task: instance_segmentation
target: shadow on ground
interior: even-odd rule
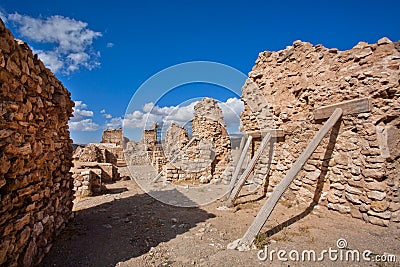
[[[184,208],[166,205],[143,193],[129,197],[114,200],[88,209],[77,211],[74,219],[56,240],[53,247],[40,266],[114,266],[118,263],[142,255],[162,242],[166,242],[188,231],[199,223],[216,216],[198,208]],[[177,190],[167,192],[170,196],[175,194],[178,199],[183,197]]]

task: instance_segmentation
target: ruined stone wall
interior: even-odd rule
[[[163,146],[163,148],[167,157],[171,160],[177,155],[181,149],[185,147],[185,145],[189,142],[188,131],[175,122],[173,122],[168,129],[166,133],[165,142]]]
[[[71,167],[72,145],[68,129],[68,121],[72,114],[73,103],[70,98],[70,93],[43,64],[24,42],[16,40],[0,19],[0,175],[0,266],[29,266],[33,264],[37,264],[50,249],[55,236],[62,230],[71,215],[73,195],[71,175],[69,171]]]
[[[211,174],[214,176],[221,176],[231,160],[231,145],[229,136],[225,128],[225,123],[223,119],[222,112],[216,100],[209,98],[203,98],[201,102],[197,103],[194,108],[194,118],[192,122],[192,129],[193,135],[198,137],[200,140],[203,139],[211,141],[214,143],[215,155],[211,168]]]
[[[284,176],[318,130],[323,124],[314,120],[313,111],[320,107],[344,101],[366,97],[370,98],[371,111],[367,113],[344,115],[339,127],[334,128],[327,136],[294,181],[284,197],[301,202],[326,205],[330,209],[347,214],[373,224],[386,226],[391,222],[400,222],[399,176],[397,172],[400,168],[399,164],[400,92],[399,86],[400,80],[400,42],[393,43],[386,38],[382,38],[375,44],[360,42],[352,50],[342,51],[299,41],[281,51],[260,53],[243,89],[243,99],[245,103],[245,110],[241,116],[243,130],[248,131],[270,128],[283,129],[286,135],[283,141],[275,144],[274,154],[269,175],[263,177],[269,193]],[[256,98],[261,98],[264,103],[259,110],[253,103],[261,102]],[[260,142],[256,141],[253,152]],[[260,170],[259,164],[256,171]]]
[[[75,195],[78,197],[85,197],[90,196],[101,193],[103,188],[102,187],[102,178],[101,180],[102,170],[100,169],[92,169],[86,170],[84,169],[80,171],[82,172],[77,172],[73,174],[74,182],[74,187]]]
[[[157,138],[157,124],[154,124],[152,128],[153,129],[145,130],[144,130],[142,134],[142,138],[141,143],[145,145],[147,151],[154,151],[155,149]]]
[[[102,139],[101,143],[113,143],[119,146],[122,146],[123,138],[122,128],[118,128],[120,129],[106,129],[102,134]]]
[[[122,136],[122,130],[121,128],[117,130],[108,129],[103,132],[102,143],[91,143],[84,147],[78,147],[73,156],[74,167],[70,169],[73,174],[75,196],[80,197],[85,197],[95,195],[105,191],[104,184],[113,182],[121,178],[117,167],[126,166],[123,147],[125,140]],[[124,147],[127,147],[128,142],[126,142]]]
[[[127,162],[128,166],[135,165],[146,165],[150,164],[150,159],[146,150],[145,145],[140,142],[137,143],[133,141],[129,141],[131,142],[128,142],[124,151],[124,155]]]
[[[192,136],[198,138],[189,146],[187,146],[189,139],[186,131],[177,124],[172,124],[167,132],[166,145],[167,157],[171,160],[176,157],[176,161],[165,165],[163,169],[164,174],[168,180],[198,180],[202,183],[209,183],[212,179],[219,180],[222,178],[230,179],[229,175],[226,170],[232,171],[232,168],[227,168],[231,161],[231,146],[230,139],[226,131],[221,110],[216,100],[209,98],[205,98],[194,106],[194,118],[192,121]]]

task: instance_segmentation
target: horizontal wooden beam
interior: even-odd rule
[[[266,130],[260,131],[255,131],[247,132],[243,135],[246,137],[251,136],[254,138],[259,138],[264,136],[269,133],[271,134],[271,137],[275,138],[284,137],[285,135],[284,130],[282,129],[270,129]]]
[[[332,115],[336,108],[341,108],[343,111],[343,115],[354,114],[361,113],[370,112],[370,109],[369,98],[360,98],[362,99],[358,99],[347,101],[346,101],[331,105],[321,107],[315,110],[314,111],[314,119],[317,120],[328,118]]]

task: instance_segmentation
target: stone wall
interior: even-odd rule
[[[120,129],[107,129],[103,131],[102,135],[102,139],[101,143],[113,143],[117,145],[118,146],[122,146],[123,138],[122,128],[118,128]]]
[[[243,100],[245,104],[245,110],[241,116],[243,130],[248,132],[261,129],[283,129],[286,135],[283,141],[275,144],[269,175],[262,175],[266,191],[271,192],[276,184],[281,180],[318,130],[322,125],[320,121],[315,121],[313,111],[320,107],[350,100],[369,97],[371,111],[367,113],[344,115],[340,123],[327,136],[291,185],[289,191],[283,196],[287,199],[300,202],[326,205],[328,208],[377,225],[387,226],[390,222],[399,223],[400,219],[399,178],[398,174],[400,151],[399,143],[400,113],[399,89],[400,77],[400,42],[394,43],[383,37],[375,45],[361,42],[347,52],[299,41],[281,51],[260,53],[246,83],[243,88]],[[255,171],[268,171],[268,160],[264,160],[266,164],[257,166]],[[257,148],[260,140],[255,140],[253,150]]]
[[[84,147],[78,147],[73,156],[73,161],[74,165],[71,169],[73,174],[75,195],[81,197],[96,195],[102,193],[105,189],[104,184],[113,182],[121,178],[117,167],[127,166],[126,165],[124,154],[123,145],[127,146],[128,142],[125,143],[125,139],[122,135],[122,130],[121,128],[117,130],[108,129],[103,132],[102,143],[91,143]]]
[[[222,112],[216,100],[209,98],[204,98],[194,106],[194,117],[192,121],[192,137],[198,138],[190,146],[186,146],[189,141],[187,131],[178,125],[173,123],[169,128],[166,135],[165,145],[168,159],[171,160],[176,158],[176,162],[171,162],[164,166],[163,171],[168,180],[172,181],[177,180],[198,180],[203,183],[209,183],[212,179],[219,180],[222,178],[230,179],[227,169],[232,171],[232,168],[227,168],[231,161],[231,145],[229,136],[225,128],[225,123],[223,119]]]
[[[145,145],[140,142],[137,143],[133,141],[129,141],[131,142],[128,142],[124,151],[125,160],[127,161],[128,166],[135,165],[149,165],[150,163],[150,159],[146,150],[146,149]]]
[[[165,141],[163,147],[164,150],[166,155],[169,160],[172,160],[189,141],[189,139],[188,130],[182,127],[178,124],[174,122],[172,122],[166,133]]]
[[[203,98],[201,102],[197,103],[194,108],[194,118],[192,122],[192,131],[194,136],[197,136],[200,140],[204,139],[214,142],[215,156],[211,168],[211,175],[216,176],[220,176],[223,174],[229,163],[231,158],[231,145],[229,136],[225,128],[225,123],[223,119],[221,108],[218,105],[217,101],[211,98]]]
[[[157,124],[155,123],[152,128],[153,129],[145,130],[144,130],[142,134],[142,138],[141,143],[145,145],[147,151],[154,151],[155,149],[157,138]]]
[[[71,216],[73,195],[72,188],[72,179],[69,171],[71,167],[72,145],[68,129],[68,121],[72,114],[73,103],[70,98],[70,93],[43,64],[25,43],[14,38],[10,31],[0,22],[0,165],[0,266],[28,266],[39,263],[43,257],[51,248],[54,238],[63,228]]]
[[[73,174],[74,182],[74,187],[75,195],[78,197],[84,197],[91,196],[95,194],[99,194],[103,191],[102,184],[102,178],[101,180],[102,170],[100,169],[90,169],[88,170],[82,169],[81,172],[76,172]]]

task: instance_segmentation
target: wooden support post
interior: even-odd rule
[[[196,137],[192,137],[192,138],[178,153],[170,162],[170,163],[174,163],[178,158],[182,151],[189,147],[194,141],[198,140],[198,138]],[[153,179],[152,183],[156,183],[161,177],[162,176],[162,172],[161,172]]]
[[[241,140],[238,151],[239,154],[235,163],[236,166],[239,161],[240,157],[240,156],[243,150],[244,146],[246,142],[246,137],[243,135],[241,139]]]
[[[254,138],[259,138],[263,136],[268,133],[271,133],[272,137],[275,138],[280,138],[285,136],[285,133],[283,129],[267,129],[269,130],[259,131],[253,131],[247,132],[243,135],[246,136],[251,136]]]
[[[260,231],[268,219],[274,208],[279,200],[290,184],[295,178],[310,157],[319,145],[325,136],[341,117],[343,112],[341,108],[337,108],[323,126],[317,133],[297,160],[292,166],[285,176],[276,187],[270,196],[262,207],[251,225],[240,241],[239,244],[251,244],[254,240],[255,237]]]
[[[241,176],[238,182],[234,188],[233,189],[227,200],[226,205],[227,207],[231,207],[233,206],[233,202],[237,197],[239,193],[245,182],[254,168],[262,153],[267,145],[271,139],[271,135],[269,132],[263,139],[260,145],[260,146],[244,172]]]
[[[240,155],[240,157],[230,182],[229,189],[227,193],[228,197],[232,191],[234,187],[238,177],[243,164],[244,160],[246,156],[250,145],[252,141],[252,136],[249,136],[247,139],[246,143]]]

